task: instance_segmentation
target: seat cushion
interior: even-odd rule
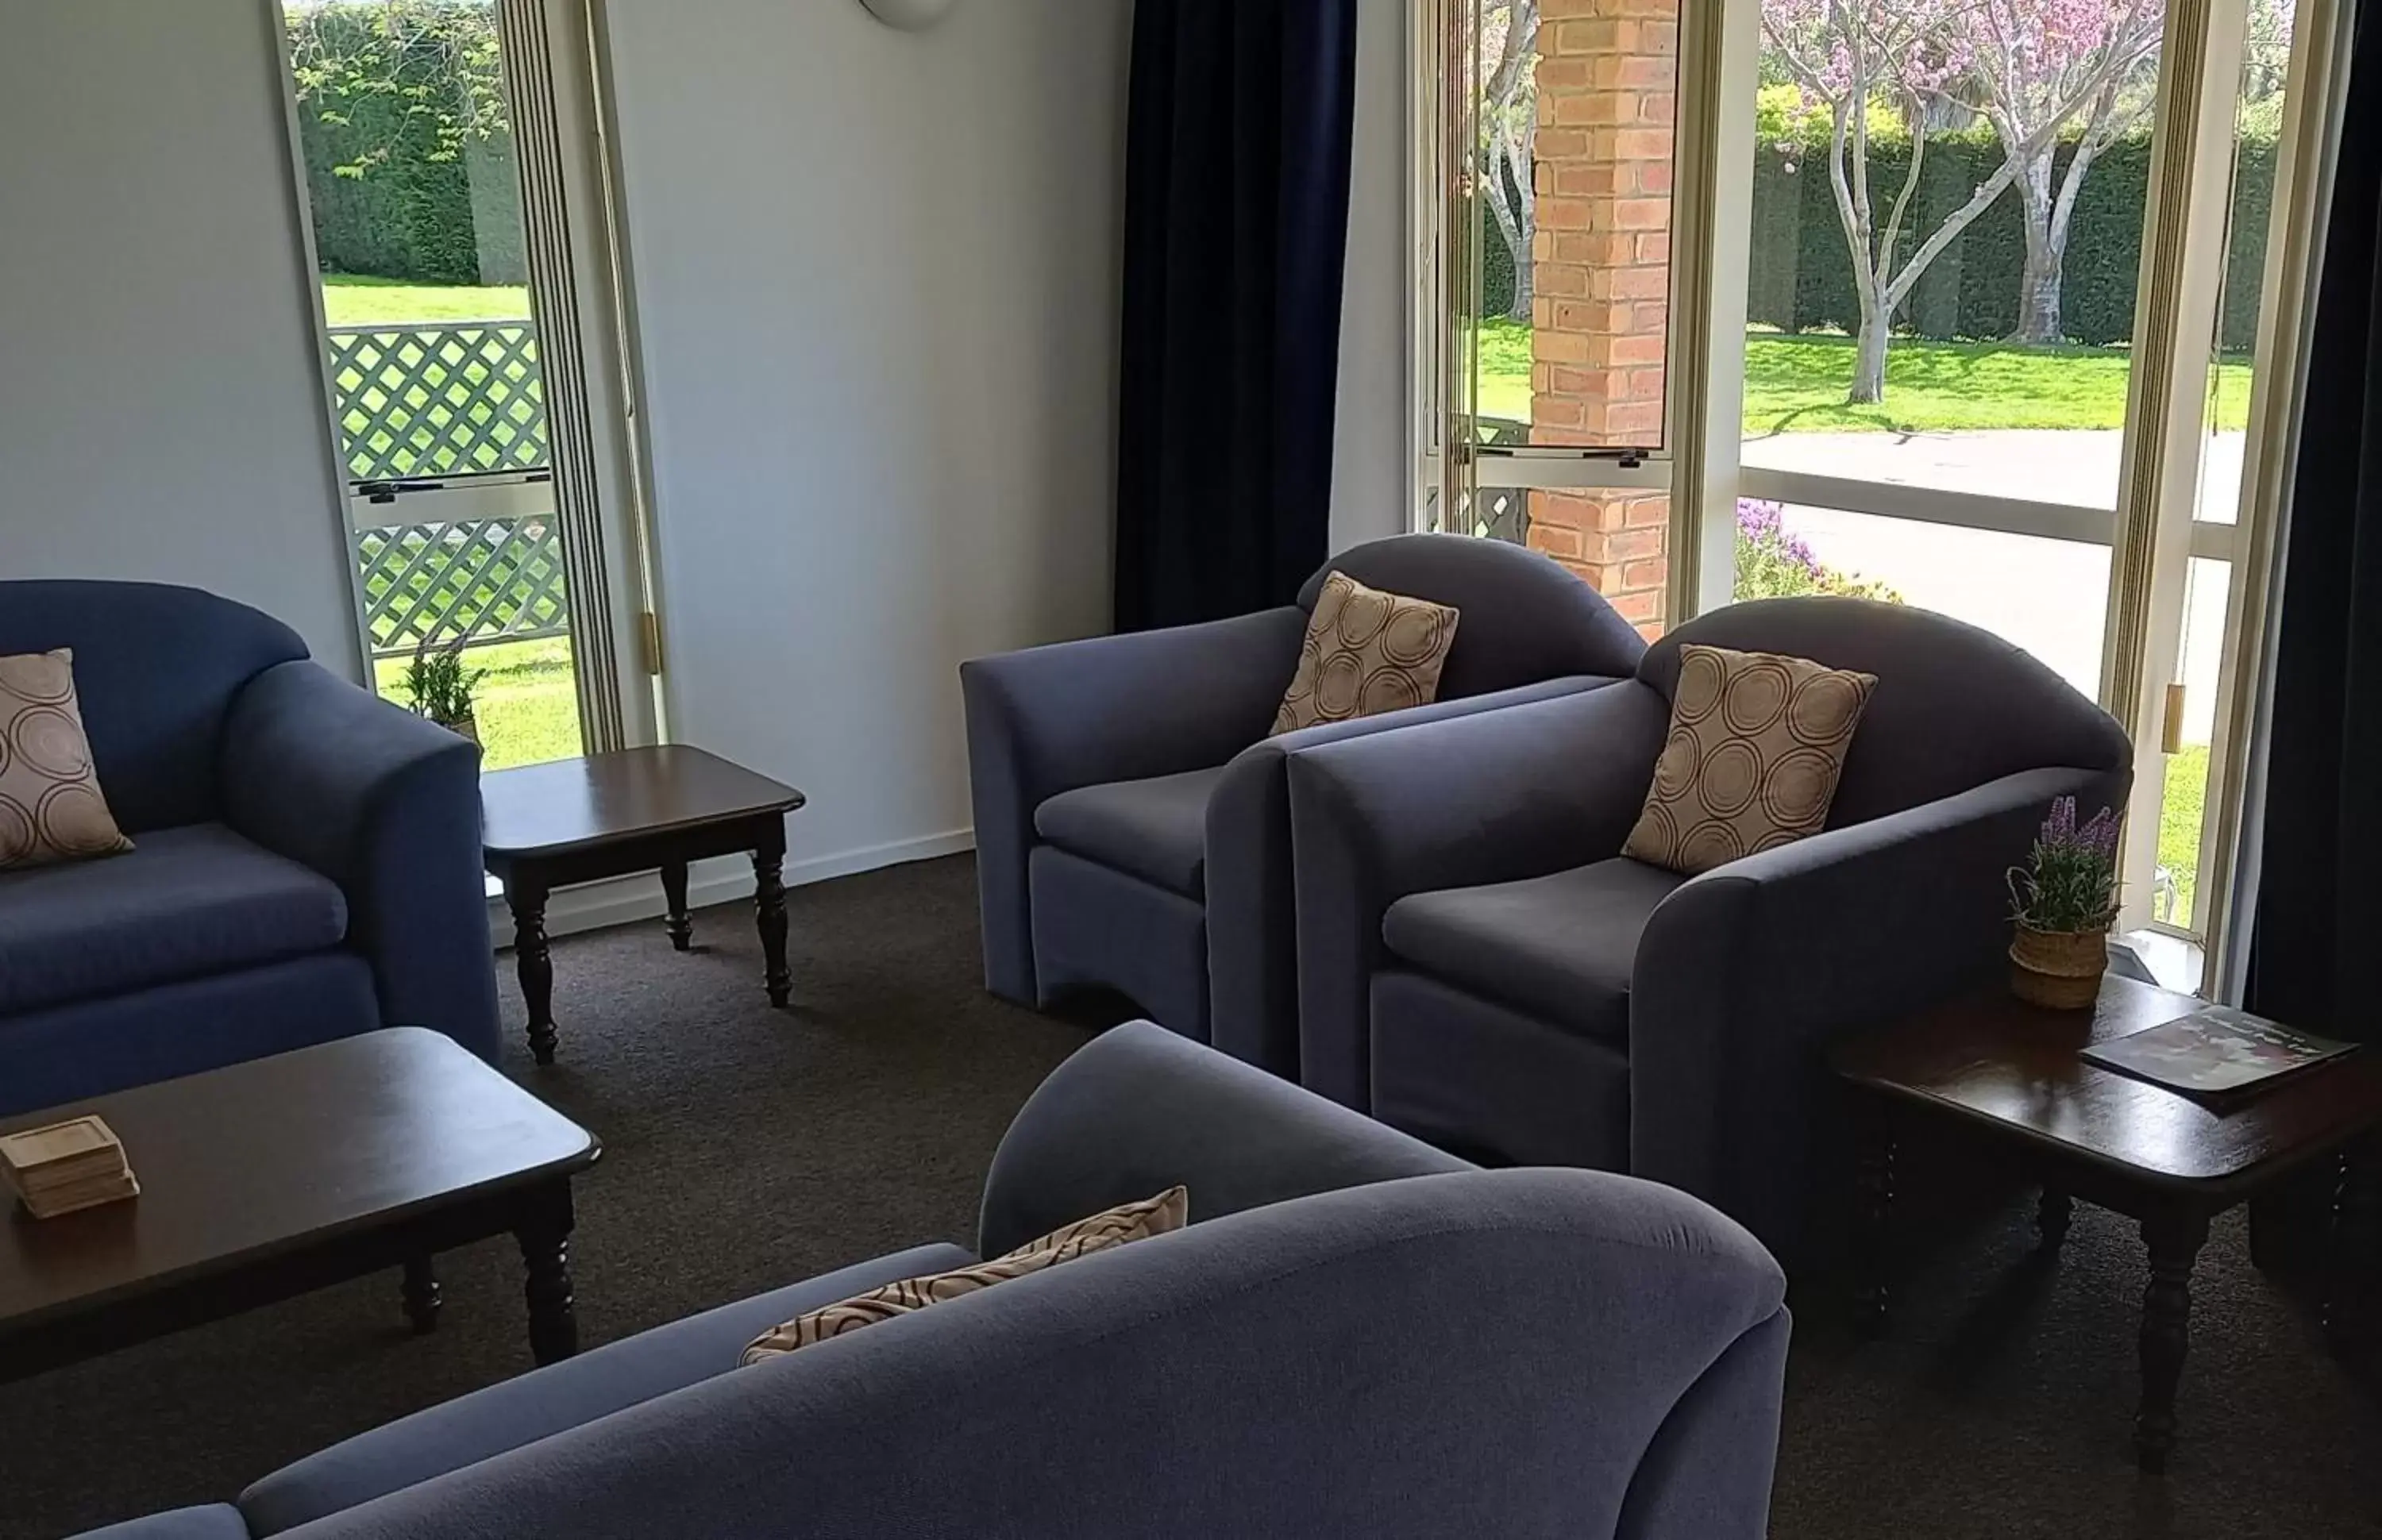
[[[1197,898],[1204,895],[1206,816],[1209,799],[1226,767],[1219,766],[1169,776],[1086,787],[1052,797],[1037,808],[1035,825],[1040,837],[1072,853],[1149,881],[1182,896]]]
[[[239,1505],[257,1536],[275,1534],[485,1460],[732,1370],[749,1341],[781,1322],[894,1280],[967,1265],[977,1259],[959,1246],[939,1242],[893,1253],[673,1322],[497,1384],[347,1440],[262,1479],[241,1495]]]
[[[1632,860],[1615,859],[1526,881],[1411,895],[1392,906],[1384,919],[1383,939],[1393,952],[1420,971],[1586,1037],[1627,1047],[1630,980],[1639,939],[1654,908],[1687,878]]]
[[[149,832],[130,852],[90,862],[0,874],[0,1016],[14,1014],[249,968],[336,947],[346,937],[349,913],[342,890],[325,876],[252,843],[221,824],[201,824]]]
[[[169,1511],[86,1533],[80,1540],[249,1540],[249,1531],[238,1509],[224,1503]]]

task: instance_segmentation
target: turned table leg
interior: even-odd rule
[[[442,1303],[441,1289],[435,1275],[433,1258],[425,1254],[409,1259],[404,1265],[401,1296],[406,1316],[416,1334],[427,1334],[436,1329]]]
[[[553,972],[545,922],[547,895],[543,885],[507,880],[507,899],[514,918],[517,972],[526,1006],[528,1037],[536,1062],[543,1067],[555,1062],[558,1036],[552,1012]]]
[[[1863,1336],[1875,1337],[1885,1328],[1890,1293],[1893,1207],[1896,1192],[1897,1145],[1892,1122],[1884,1107],[1872,1107],[1862,1120],[1856,1175],[1858,1200],[1854,1253],[1856,1270],[1855,1326]]]
[[[531,1342],[534,1362],[541,1367],[572,1356],[578,1350],[574,1291],[570,1271],[570,1240],[574,1220],[568,1186],[556,1189],[553,1196],[541,1201],[537,1211],[525,1219],[515,1232],[526,1268],[525,1295],[528,1308]]]
[[[2037,1210],[2036,1226],[2041,1247],[2047,1252],[2058,1250],[2072,1223],[2073,1197],[2065,1191],[2047,1184],[2042,1191]]]
[[[2139,1467],[2149,1473],[2164,1473],[2176,1431],[2175,1401],[2189,1342],[2190,1275],[2208,1231],[2208,1216],[2192,1211],[2170,1210],[2145,1216],[2141,1227],[2149,1253],[2150,1279],[2144,1294],[2140,1346],[2143,1384],[2135,1438]]]
[[[693,932],[687,895],[689,874],[687,862],[676,862],[664,864],[659,870],[667,905],[666,930],[675,950],[684,952],[690,950]]]
[[[2372,1142],[2345,1150],[2338,1160],[2326,1260],[2321,1321],[2335,1351],[2349,1355],[2375,1332],[2373,1294],[2382,1265],[2376,1254],[2382,1237],[2382,1148]]]
[[[792,979],[787,956],[788,925],[782,874],[784,837],[781,822],[767,834],[752,857],[756,880],[755,898],[756,923],[765,955],[765,983],[771,1006],[781,1008],[790,1005]]]

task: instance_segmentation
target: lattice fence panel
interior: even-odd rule
[[[549,465],[546,418],[534,331],[527,323],[479,323],[440,327],[331,327],[327,346],[350,475],[359,481],[442,477],[472,473],[539,470]]]
[[[546,518],[378,527],[356,532],[356,553],[374,656],[409,655],[424,644],[522,640],[568,634],[566,571],[558,528]]]

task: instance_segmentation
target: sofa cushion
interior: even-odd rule
[[[1173,775],[1085,787],[1048,799],[1036,811],[1034,825],[1042,838],[1074,854],[1148,880],[1181,896],[1203,897],[1207,806],[1225,770],[1222,765]]]
[[[103,794],[78,701],[70,649],[0,657],[0,870],[30,867],[118,853],[130,849]]]
[[[224,1503],[163,1512],[85,1534],[80,1540],[250,1540],[248,1528],[237,1509]]]
[[[1627,1046],[1630,982],[1639,938],[1656,906],[1687,879],[1676,874],[1631,860],[1615,859],[1542,877],[1511,883],[1411,895],[1392,906],[1384,919],[1383,938],[1393,952],[1429,973],[1588,1038]]]
[[[762,1334],[743,1352],[741,1363],[749,1366],[885,1321],[1124,1244],[1182,1228],[1187,1218],[1187,1189],[1179,1183],[1152,1197],[1116,1206],[1069,1223],[992,1259],[881,1285],[860,1294],[807,1312]]]
[[[1327,576],[1311,614],[1295,671],[1279,708],[1271,731],[1279,734],[1432,703],[1438,697],[1439,681],[1461,619],[1455,607],[1370,588],[1335,570]]]
[[[775,1323],[898,1278],[964,1265],[976,1258],[958,1246],[939,1242],[887,1255],[658,1326],[485,1388],[347,1440],[262,1479],[241,1495],[239,1505],[257,1536],[275,1534],[526,1445],[734,1369],[744,1345]]]
[[[349,911],[340,887],[317,872],[259,847],[222,825],[205,824],[153,831],[132,851],[104,861],[0,873],[0,1015],[9,1015],[248,968],[335,947],[346,936]]]
[[[1674,698],[1670,728],[1640,818],[1624,846],[1624,855],[1693,875],[1821,832],[1825,827],[1852,736],[1879,678],[1872,673],[1832,669],[1805,658],[1704,646],[1685,646]]]

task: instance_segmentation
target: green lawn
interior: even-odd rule
[[[1749,438],[1795,431],[1949,431],[1988,429],[2121,429],[2131,355],[2127,349],[2072,347],[2032,348],[1995,344],[1897,341],[1889,356],[1886,399],[1881,406],[1849,407],[1843,402],[1854,365],[1853,340],[1844,336],[1756,334],[1747,337],[1745,433]],[[1480,340],[1480,409],[1484,415],[1528,421],[1530,409],[1530,343],[1528,324],[1502,320],[1484,324]],[[2246,423],[2251,371],[2246,362],[2219,365],[2217,420],[2219,427],[2240,431]]]
[[[528,294],[522,287],[455,287],[418,285],[400,280],[362,275],[326,274],[322,278],[327,324],[332,326],[481,320],[519,320],[530,317]]]
[[[2158,843],[2158,863],[2168,870],[2174,881],[2176,895],[2170,912],[2163,918],[2179,926],[2191,924],[2195,898],[2210,750],[2208,746],[2188,744],[2167,761]]]
[[[500,768],[573,756],[582,752],[570,642],[566,637],[473,646],[464,655],[470,666],[488,671],[478,687],[475,714],[486,768]],[[408,659],[379,659],[374,667],[380,694],[403,703],[406,699],[401,684]]]

